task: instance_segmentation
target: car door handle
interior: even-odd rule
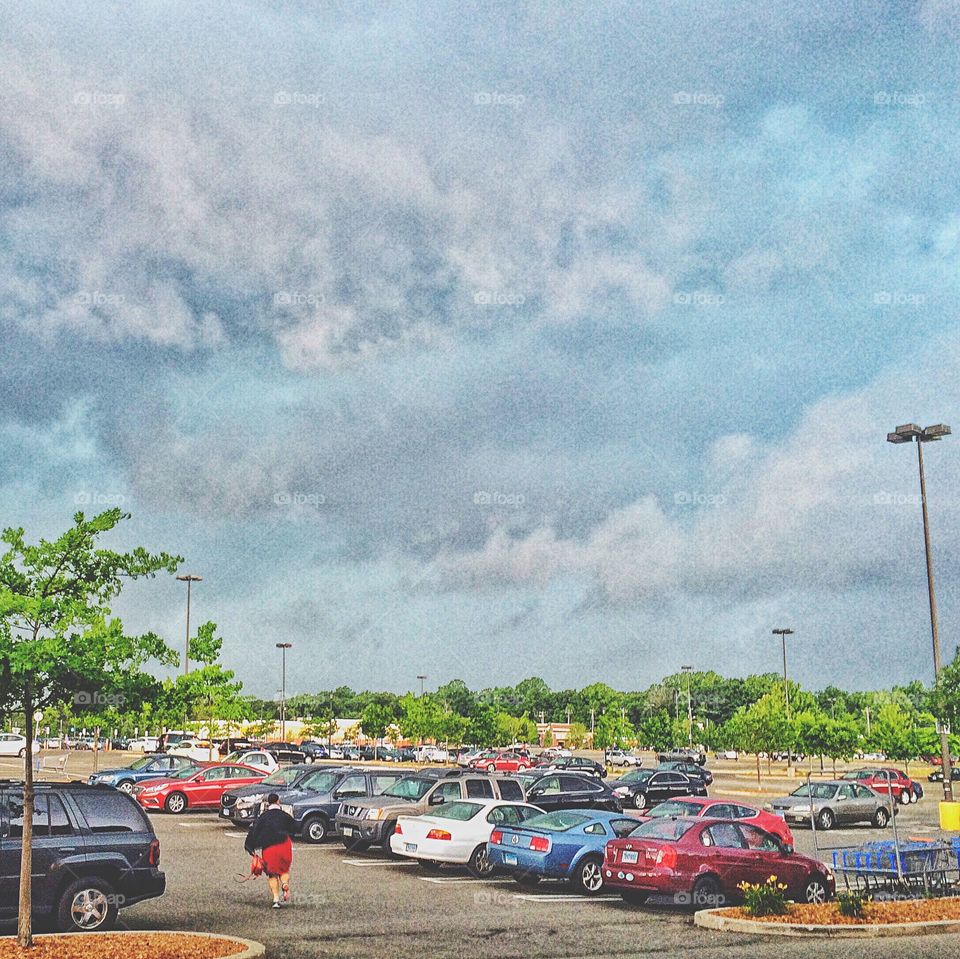
[[[59,848],[61,852],[69,852],[76,851],[77,847],[73,846],[61,846]]]

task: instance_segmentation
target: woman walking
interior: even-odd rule
[[[270,793],[267,798],[267,808],[257,819],[249,831],[244,846],[249,855],[259,854],[264,864],[264,868],[273,897],[273,909],[281,909],[281,901],[286,902],[290,899],[289,876],[292,860],[292,847],[291,836],[295,831],[295,823],[292,817],[281,809],[278,794]]]

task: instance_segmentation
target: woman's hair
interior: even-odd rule
[[[273,792],[268,795],[267,800],[267,805],[274,805],[279,803],[279,794]]]

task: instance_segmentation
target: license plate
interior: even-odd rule
[[[352,836],[354,833],[354,828],[346,826],[341,829],[344,836]]]
[[[227,809],[221,809],[220,814],[222,817],[226,817],[229,818],[229,813]]]
[[[406,852],[415,852],[417,849],[417,843],[405,843],[404,847]]]
[[[518,860],[516,855],[511,853],[504,853],[503,857],[505,865],[512,865],[514,866],[518,864]]]
[[[638,861],[638,852],[628,850],[623,852],[621,861],[625,864],[636,864]]]

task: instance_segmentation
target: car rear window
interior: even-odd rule
[[[466,821],[471,819],[475,816],[482,810],[483,806],[477,803],[458,801],[454,801],[440,805],[428,814],[432,817],[444,818],[461,821]]]
[[[400,780],[386,790],[382,795],[393,797],[416,800],[422,798],[429,789],[435,784],[436,780],[409,777]]]
[[[110,790],[78,791],[71,793],[91,831],[95,833],[152,831],[146,818],[134,800],[122,792]]]
[[[591,817],[567,810],[561,810],[555,812],[534,816],[527,820],[525,825],[534,828],[549,831],[565,831],[588,822]]]
[[[524,797],[522,788],[519,782],[515,780],[500,780],[499,785],[501,798],[513,801],[522,801]]]
[[[680,839],[685,833],[697,824],[693,819],[654,819],[640,825],[630,834],[632,838],[640,838],[673,841]]]
[[[702,807],[700,804],[678,801],[669,801],[660,803],[649,811],[648,815],[652,817],[687,816],[696,816],[700,814]]]
[[[61,800],[55,795],[37,794],[34,801],[33,832],[35,837],[70,834],[73,830]],[[22,792],[5,792],[0,800],[0,836],[8,836],[13,839],[22,838],[24,802]]]

